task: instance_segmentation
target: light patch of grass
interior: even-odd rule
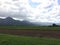
[[[48,38],[44,38],[32,37],[21,36],[17,36],[11,35],[0,34],[0,45],[60,45],[60,39]]]

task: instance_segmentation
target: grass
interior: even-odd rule
[[[35,30],[33,29],[42,30],[60,30],[60,27],[54,27],[42,26],[0,26],[0,29],[5,29],[3,30],[7,29],[11,30],[14,29],[12,30],[19,29],[17,30],[22,29],[31,29]]]
[[[60,45],[60,39],[47,38],[43,38],[33,37],[19,36],[11,35],[4,34],[0,34],[0,45]]]

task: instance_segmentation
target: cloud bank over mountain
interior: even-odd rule
[[[0,17],[12,17],[16,19],[20,19],[27,20],[33,22],[52,22],[59,23],[60,21],[60,1],[58,0],[0,0]]]

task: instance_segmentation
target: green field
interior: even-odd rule
[[[0,34],[0,45],[60,45],[60,39],[47,38],[41,38],[35,37],[31,37],[19,36],[10,35],[4,34]]]
[[[60,45],[60,39],[52,38],[40,37],[35,37],[23,36],[12,35],[6,34],[0,34],[0,45]],[[36,30],[34,29],[43,30],[60,30],[60,27],[54,27],[42,26],[0,26],[0,30],[18,30],[23,29],[21,30],[25,29],[23,30],[28,29],[29,29]]]
[[[0,26],[0,29],[5,29],[3,30],[7,29],[11,30],[14,29],[12,30],[17,29],[19,30],[20,29],[33,29],[44,30],[60,30],[60,27],[55,27],[43,26]]]

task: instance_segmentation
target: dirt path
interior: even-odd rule
[[[31,36],[44,37],[51,37],[56,38],[60,38],[60,31],[50,31],[44,30],[46,31],[40,30],[0,30],[0,33],[3,34],[9,34],[18,35]]]

